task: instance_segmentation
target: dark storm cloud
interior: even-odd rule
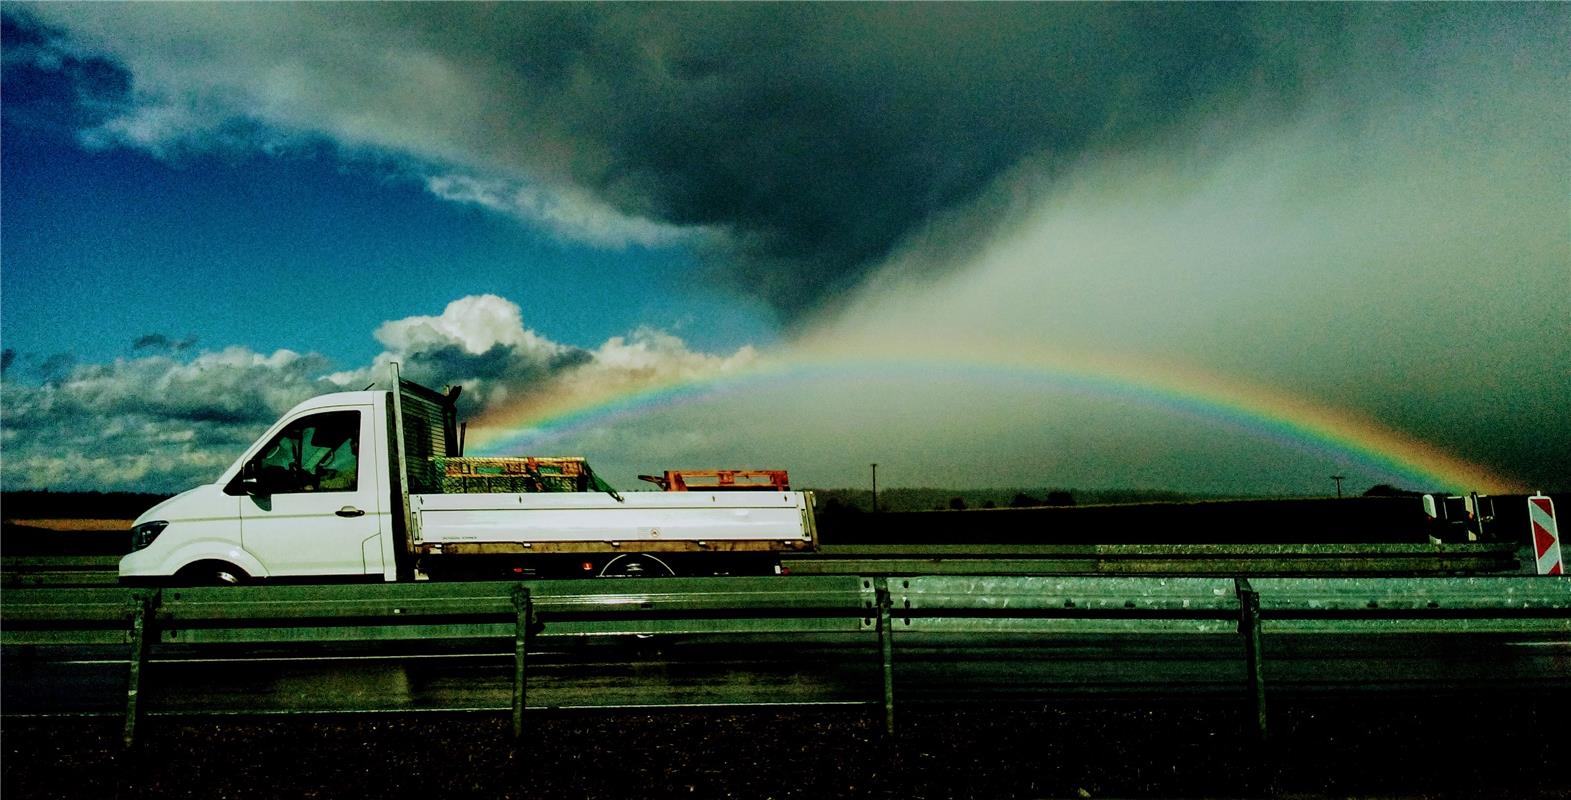
[[[40,5],[32,11],[91,43],[118,56],[132,73],[143,114],[129,113],[86,135],[167,153],[196,139],[227,146],[248,121],[406,153],[475,177],[508,174],[571,199],[576,191],[631,218],[706,230],[716,277],[795,316],[861,279],[900,241],[944,210],[967,201],[1027,155],[1056,170],[1102,150],[1132,145],[1190,117],[1246,98],[1267,113],[1289,107],[1341,54],[1346,18],[1387,12],[1222,5],[1023,4],[725,5],[438,5],[67,8]],[[469,180],[435,175],[438,194],[479,201]],[[556,201],[530,195],[532,209],[556,209]],[[592,217],[570,199],[567,217]]]
[[[1092,147],[1117,146],[1160,128],[1246,84],[1275,95],[1292,95],[1299,64],[1264,44],[1255,32],[1262,10],[1225,6],[1042,6],[715,6],[509,9],[474,50],[464,41],[480,24],[456,24],[435,48],[517,79],[507,88],[518,114],[565,147],[541,152],[524,140],[503,138],[495,158],[541,167],[530,155],[560,156],[569,178],[625,212],[676,224],[721,228],[726,279],[794,313],[860,278],[903,237],[939,211],[975,196],[990,180],[1028,154],[1048,152],[1053,162],[1071,163]]]

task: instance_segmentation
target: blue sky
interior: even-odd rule
[[[539,447],[588,453],[616,478],[682,465],[788,467],[809,485],[858,485],[870,460],[890,485],[1133,486],[1227,493],[1323,492],[1336,472],[1356,486],[1407,479],[1318,442],[1270,442],[1211,419],[988,369],[1005,362],[1042,376],[1064,363],[1089,364],[1136,388],[1182,373],[1226,399],[1264,394],[1461,459],[1513,486],[1563,486],[1571,468],[1571,357],[1571,7],[1560,5],[1023,4],[1019,5],[6,4],[0,138],[0,482],[9,487],[176,489],[212,476],[273,418],[311,393],[364,386],[392,359],[430,383],[463,382],[468,414],[516,420],[656,389],[844,358],[869,365],[865,376],[802,370],[804,378],[539,432]]]
[[[568,343],[590,346],[645,325],[681,331],[695,346],[713,348],[774,341],[774,314],[761,304],[704,286],[692,253],[680,247],[597,248],[564,241],[518,220],[440,199],[390,164],[345,157],[328,143],[308,142],[280,153],[198,152],[167,159],[122,146],[87,148],[74,127],[50,124],[48,107],[67,101],[29,69],[7,71],[0,229],[5,245],[3,334],[7,347],[36,358],[65,352],[82,361],[101,361],[128,354],[135,339],[154,332],[214,345],[241,343],[263,351],[306,346],[347,365],[366,360],[379,351],[369,333],[382,321],[431,311],[462,295],[496,293],[518,301],[527,319]],[[269,310],[288,313],[286,327]]]

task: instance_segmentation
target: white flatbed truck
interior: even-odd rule
[[[683,491],[649,492],[581,491],[444,493],[443,462],[461,458],[455,406],[458,390],[441,393],[401,379],[394,364],[389,389],[330,393],[303,402],[284,415],[212,484],[196,487],[159,504],[134,520],[131,552],[119,562],[123,582],[219,584],[264,581],[491,579],[527,577],[778,574],[780,553],[817,547],[811,494],[798,491]]]

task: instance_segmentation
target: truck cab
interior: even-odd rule
[[[304,401],[282,417],[213,483],[201,486],[164,501],[138,517],[133,528],[133,552],[120,561],[120,574],[126,578],[176,576],[199,582],[230,583],[277,576],[387,576],[394,557],[394,522],[390,499],[388,452],[386,392],[363,391],[328,394]]]

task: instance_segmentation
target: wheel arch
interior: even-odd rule
[[[200,541],[191,543],[179,549],[164,561],[166,568],[163,574],[174,576],[197,565],[212,562],[229,564],[241,570],[250,578],[268,578],[270,574],[259,560],[247,552],[229,543]]]
[[[617,567],[635,561],[643,561],[652,562],[665,571],[664,576],[677,576],[678,572],[669,561],[651,553],[638,552],[618,554],[606,562],[596,574],[601,577],[614,576],[620,574],[615,571]],[[657,573],[650,573],[650,577],[662,576]]]

